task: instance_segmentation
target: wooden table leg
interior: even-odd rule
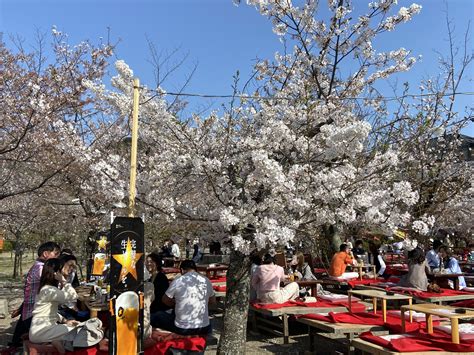
[[[257,332],[258,328],[257,327],[257,312],[252,310],[252,314],[251,318],[253,331]]]
[[[373,297],[372,301],[373,305],[373,313],[376,314],[377,312],[377,298]]]
[[[382,306],[383,318],[383,322],[386,323],[386,319],[387,305],[386,299],[382,299]]]
[[[455,277],[453,281],[454,285],[454,290],[460,291],[459,290],[459,277]]]
[[[430,314],[426,314],[426,318],[427,332],[430,334],[434,333],[433,332],[433,328],[432,315]]]
[[[409,313],[409,320],[411,324],[413,321],[412,311],[410,308]],[[408,302],[408,303],[411,308],[412,304],[412,299],[409,299]]]
[[[458,319],[456,318],[451,318],[451,329],[452,341],[454,344],[458,344],[460,343],[459,330]]]
[[[404,333],[406,332],[405,315],[405,310],[403,309],[401,309],[401,318],[402,332]]]
[[[313,329],[312,328],[314,327],[308,326],[309,344],[309,348],[310,352],[314,352],[315,350],[315,342]]]
[[[283,328],[284,340],[284,344],[289,344],[289,335],[288,320],[288,316],[285,312],[282,316],[283,318]]]

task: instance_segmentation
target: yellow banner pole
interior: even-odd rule
[[[129,197],[129,206],[128,217],[134,217],[135,213],[136,182],[137,168],[137,153],[138,131],[138,121],[139,99],[139,79],[135,77],[133,84],[133,101],[132,124],[132,136],[131,149],[130,172]]]

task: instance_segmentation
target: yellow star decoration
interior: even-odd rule
[[[98,245],[99,250],[104,249],[106,249],[106,245],[107,247],[108,242],[106,238],[107,237],[102,237],[101,239],[97,240],[96,241],[96,242]]]
[[[141,257],[144,253],[133,253],[132,247],[129,237],[127,240],[126,249],[123,254],[118,254],[112,255],[115,260],[122,265],[119,282],[123,280],[129,272],[136,280],[138,279],[137,275],[136,266],[135,268],[136,263]]]

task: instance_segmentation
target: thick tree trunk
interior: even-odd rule
[[[339,229],[337,225],[329,225],[324,228],[324,229],[326,236],[329,240],[331,244],[331,248],[333,249],[333,253],[339,251],[339,248],[342,243],[341,237],[340,236]]]
[[[247,323],[249,302],[250,282],[250,270],[251,262],[250,257],[232,250],[230,257],[230,263],[227,275],[227,291],[226,295],[223,331],[220,338],[218,349],[218,354],[244,354],[245,350]]]

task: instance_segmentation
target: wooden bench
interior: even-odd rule
[[[368,325],[344,323],[332,323],[319,320],[304,318],[298,318],[297,321],[308,326],[308,334],[310,342],[310,352],[316,351],[315,346],[317,337],[321,340],[323,336],[325,341],[335,342],[340,346],[342,342],[345,352],[352,353],[353,349],[351,345],[351,340],[357,335],[364,332],[369,331],[379,335],[388,334],[388,330],[382,326],[378,325]]]
[[[288,317],[292,315],[296,315],[316,313],[326,313],[330,311],[335,312],[343,312],[347,311],[346,307],[306,307],[302,306],[288,307],[284,307],[276,309],[264,309],[256,308],[250,304],[250,309],[252,312],[251,318],[253,330],[258,332],[258,329],[264,330],[274,335],[282,336],[284,340],[284,344],[289,344],[289,336]]]

